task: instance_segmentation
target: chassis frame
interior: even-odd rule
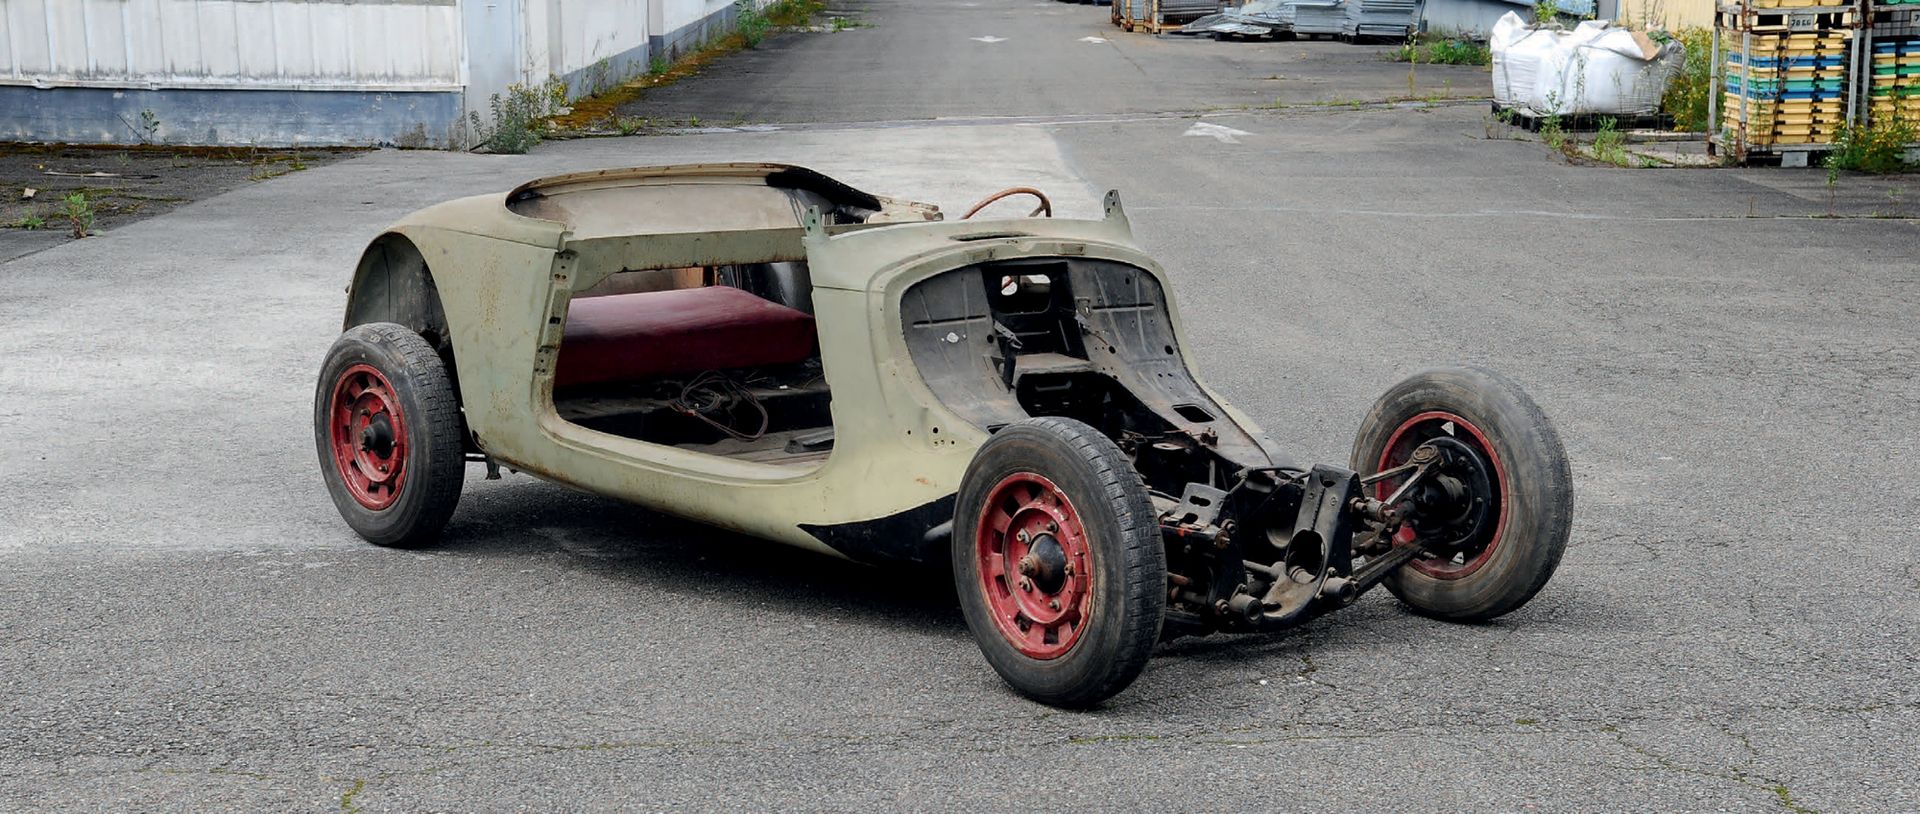
[[[1196,376],[1166,273],[1137,245],[1117,191],[1106,193],[1100,219],[941,220],[932,206],[870,195],[803,168],[764,164],[719,164],[612,170],[540,179],[506,193],[454,200],[410,215],[375,238],[358,264],[343,326],[398,325],[422,339],[444,365],[459,407],[460,444],[468,460],[507,468],[747,534],[867,563],[941,563],[962,541],[972,519],[955,517],[955,504],[976,454],[1003,428],[1037,416],[1068,417],[1096,428],[1124,454],[1147,491],[1165,552],[1164,636],[1284,628],[1347,605],[1419,560],[1470,565],[1494,546],[1517,495],[1492,441],[1455,413],[1421,413],[1423,435],[1398,441],[1413,423],[1393,431],[1385,453],[1356,451],[1354,466],[1297,464]],[[555,373],[571,302],[624,271],[804,262],[823,375],[831,393],[831,453],[810,467],[750,461],[598,431],[564,418],[555,402]],[[1047,568],[1037,557],[1020,562],[1022,586]]]

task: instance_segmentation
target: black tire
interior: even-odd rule
[[[1362,424],[1351,455],[1351,468],[1364,475],[1377,472],[1394,433],[1436,412],[1464,418],[1467,427],[1441,420],[1439,428],[1453,427],[1457,439],[1474,447],[1487,446],[1501,485],[1493,501],[1497,511],[1477,565],[1462,553],[1460,565],[1416,562],[1399,568],[1384,581],[1388,589],[1412,610],[1423,615],[1451,621],[1485,621],[1522,607],[1545,586],[1558,566],[1569,537],[1573,506],[1570,468],[1559,435],[1539,407],[1515,382],[1496,372],[1476,366],[1429,368],[1392,387],[1377,401]]]
[[[435,541],[457,505],[464,479],[464,427],[456,393],[442,359],[424,339],[404,326],[391,323],[373,323],[353,327],[342,334],[327,354],[316,389],[314,412],[315,439],[325,482],[334,504],[347,524],[370,543],[393,547],[418,547]],[[364,368],[370,368],[382,378],[400,421],[405,446],[388,445],[401,451],[394,485],[368,503],[356,496],[345,469],[356,465],[336,454],[336,432],[332,425],[336,392],[350,373],[366,382]],[[342,429],[340,437],[359,437]]]
[[[1145,667],[1162,627],[1168,586],[1165,553],[1155,513],[1142,480],[1120,448],[1088,424],[1065,418],[1034,418],[1004,428],[976,451],[957,496],[952,552],[956,588],[967,623],[989,664],[1017,691],[1034,700],[1057,707],[1082,708],[1095,705],[1126,688]],[[1023,652],[995,620],[987,592],[981,526],[987,502],[998,485],[1036,474],[1055,485],[1078,520],[1091,578],[1077,602],[1086,605],[1068,649],[1057,655],[1039,658]]]

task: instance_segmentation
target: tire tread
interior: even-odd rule
[[[1100,508],[1114,521],[1118,554],[1123,564],[1121,595],[1128,598],[1124,617],[1117,620],[1120,627],[1117,646],[1108,654],[1104,668],[1089,680],[1057,693],[1022,685],[990,650],[987,658],[1017,690],[1049,705],[1071,708],[1089,708],[1131,685],[1146,665],[1159,638],[1164,615],[1166,574],[1165,551],[1145,485],[1125,454],[1110,439],[1088,424],[1067,418],[1045,417],[1024,420],[1002,429],[982,450],[983,454],[997,442],[1010,443],[1026,438],[1063,447],[1072,459],[1083,464],[1099,492]],[[954,538],[956,577],[970,573],[962,561],[963,551],[971,558],[972,535],[957,532],[972,527],[972,518],[956,518]],[[996,631],[975,629],[976,638],[999,636]],[[967,587],[961,586],[963,603],[968,601]],[[983,651],[997,643],[982,640]]]
[[[459,400],[443,359],[426,340],[405,326],[393,323],[367,323],[347,329],[329,353],[315,396],[316,441],[332,499],[350,525],[372,544],[393,547],[418,547],[434,542],[454,511],[464,484],[465,428]],[[336,481],[326,425],[334,380],[329,374],[342,356],[362,349],[385,351],[397,360],[397,370],[382,369],[402,400],[413,399],[407,423],[424,429],[425,450],[417,448],[409,454],[408,465],[414,469],[387,519],[360,506]],[[378,357],[366,361],[385,368]]]

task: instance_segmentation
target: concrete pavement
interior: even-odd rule
[[[0,472],[0,810],[959,810],[1910,811],[1920,807],[1919,575],[1907,537],[1919,518],[1900,485],[1916,482],[1920,270],[1911,202],[1913,179],[1844,179],[1830,197],[1823,172],[1631,171],[1565,166],[1538,144],[1486,139],[1478,108],[1293,109],[1186,118],[1154,116],[1148,101],[1090,123],[857,126],[556,143],[521,157],[382,152],[272,180],[0,267]],[[1030,182],[1086,216],[1105,187],[1121,187],[1141,242],[1169,267],[1204,377],[1305,459],[1343,461],[1358,419],[1381,389],[1425,364],[1474,360],[1525,382],[1565,435],[1577,479],[1576,531],[1559,575],[1529,607],[1489,626],[1447,626],[1405,614],[1385,594],[1287,635],[1179,641],[1163,647],[1141,682],[1095,713],[1059,713],[1019,700],[984,666],[939,579],[866,569],[768,546],[531,480],[471,481],[444,547],[403,553],[360,544],[339,522],[319,485],[309,426],[312,377],[335,332],[353,258],[384,223],[417,206],[569,169],[715,159],[802,162],[875,192],[931,199],[953,209],[999,187]],[[1241,130],[1232,143],[1186,134],[1198,120]],[[736,91],[713,82],[716,107]]]

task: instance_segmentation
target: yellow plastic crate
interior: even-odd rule
[[[1770,127],[1779,128],[1836,127],[1844,122],[1845,114],[1798,115],[1785,114],[1748,116],[1748,124],[1755,128]]]
[[[1791,55],[1802,55],[1791,52],[1804,51],[1809,54],[1844,51],[1853,35],[1851,30],[1829,32],[1782,34],[1751,34],[1747,44],[1755,54],[1776,51],[1787,51]],[[1722,31],[1722,37],[1730,49],[1738,49],[1742,42],[1742,35],[1735,31]]]
[[[1745,108],[1749,113],[1760,112],[1781,112],[1814,114],[1835,113],[1844,112],[1844,101],[1840,99],[1809,100],[1787,99],[1789,100],[1755,99],[1745,99]],[[1727,111],[1736,112],[1742,109],[1740,96],[1733,94],[1723,94],[1723,106]]]
[[[1836,140],[1834,136],[1828,135],[1806,136],[1778,136],[1771,134],[1755,133],[1749,135],[1746,140],[1750,146],[1779,146],[1817,144],[1832,144]]]

